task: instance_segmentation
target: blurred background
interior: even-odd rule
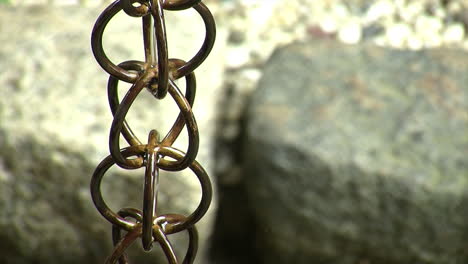
[[[197,95],[193,110],[199,126],[201,144],[197,160],[209,173],[215,189],[215,196],[208,213],[198,224],[200,239],[199,255],[195,263],[234,264],[242,263],[397,264],[418,263],[459,264],[468,262],[468,70],[468,1],[460,0],[205,0],[217,22],[217,40],[211,55],[197,70]],[[111,1],[71,0],[0,0],[0,123],[0,263],[12,264],[41,263],[102,263],[112,250],[110,226],[94,207],[89,193],[89,181],[96,166],[108,153],[108,136],[112,118],[106,98],[107,73],[98,66],[90,47],[91,30],[98,16]],[[205,33],[202,19],[193,9],[165,12],[170,58],[190,59],[202,45]],[[109,24],[104,35],[104,51],[115,64],[128,60],[144,60],[140,20],[120,12]],[[167,134],[179,111],[170,97],[158,101],[143,90],[126,119],[143,142],[152,127]],[[162,173],[159,198],[160,212],[190,214],[196,207],[201,197],[199,184],[191,171]],[[112,167],[104,178],[102,189],[105,200],[114,211],[130,206],[141,209],[143,170],[127,171]],[[139,241],[129,251],[132,262],[166,263],[157,245],[150,253],[142,252]],[[187,235],[178,234],[169,236],[181,260],[187,246]],[[183,150],[188,146],[184,131],[175,146]],[[130,86],[120,83],[119,92],[121,99]],[[176,83],[183,89],[186,85],[180,80]]]

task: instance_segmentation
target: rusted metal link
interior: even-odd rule
[[[142,0],[120,0],[123,9],[127,15],[135,17],[141,17],[147,15],[150,9],[148,1]],[[139,5],[134,6],[134,3],[138,3]]]
[[[114,225],[119,227],[124,230],[129,231],[133,229],[136,223],[127,220],[119,216],[108,207],[104,200],[100,189],[103,176],[111,166],[115,164],[113,158],[109,154],[98,166],[93,174],[91,182],[91,195],[94,203],[101,215]],[[187,227],[193,225],[201,219],[208,209],[212,198],[212,188],[210,180],[206,172],[200,164],[195,160],[189,167],[197,177],[201,185],[201,190],[202,196],[199,204],[195,211],[191,215],[187,217],[187,221],[180,223],[175,223],[165,228],[173,233],[179,232]],[[147,145],[130,146],[122,150],[122,154],[124,157],[135,156],[143,156],[147,150]],[[184,155],[183,152],[172,147],[161,146],[159,150],[158,149],[159,154],[178,160],[182,159]],[[161,159],[156,165],[161,169],[166,170],[166,168]]]
[[[167,40],[163,9],[159,0],[152,1],[151,10],[151,14],[154,20],[155,35],[151,34],[153,26],[150,22],[152,20],[150,19],[143,20],[143,24],[144,36],[149,35],[144,40],[145,51],[150,50],[154,45],[152,40],[155,39],[151,36],[155,36],[157,48],[157,77],[149,87],[153,95],[160,99],[164,98],[168,91],[169,72],[168,63],[168,57]],[[153,63],[154,63],[152,54],[147,54],[147,63],[150,68],[154,67]],[[152,18],[148,14],[146,17]],[[157,86],[153,85],[157,83]]]
[[[202,1],[200,0],[164,0],[163,3],[163,5],[164,9],[169,10],[182,10],[187,9],[196,5]]]
[[[108,83],[108,94],[109,104],[114,117],[120,103],[118,95],[118,79],[112,76],[110,76]],[[182,113],[179,113],[177,119],[163,140],[162,144],[168,146],[173,144],[181,132],[185,125],[184,117]],[[193,107],[196,91],[196,79],[194,74],[191,73],[185,76],[186,80],[186,90],[185,97],[190,106]],[[141,141],[138,138],[133,132],[125,120],[123,120],[123,125],[121,133],[127,141],[129,145],[133,146],[138,145],[142,145]],[[130,71],[142,72],[144,69],[144,63],[137,61],[126,61],[118,65],[118,66]],[[183,60],[169,59],[169,65],[179,65],[185,63]]]
[[[178,136],[186,123],[188,135],[188,146],[186,155],[181,161],[174,161],[162,160],[166,170],[177,171],[182,170],[188,167],[195,158],[198,151],[199,143],[199,138],[198,127],[189,102],[185,96],[180,91],[175,83],[171,80],[169,83],[169,93],[176,103],[180,110],[180,114],[183,120],[178,118],[169,133],[163,141],[167,145],[171,145]],[[113,121],[111,127],[109,139],[109,146],[110,152],[119,167],[130,169],[142,167],[143,162],[142,158],[131,159],[127,159],[123,157],[120,151],[120,136],[124,126],[125,117],[136,98],[143,88],[148,86],[154,75],[146,72],[139,79],[130,89],[120,103],[116,108]],[[187,81],[187,91],[190,91],[189,95],[194,95],[195,83],[194,79]],[[114,89],[116,88],[110,88],[108,90]],[[127,132],[126,135],[131,134]]]
[[[134,230],[130,231],[123,237],[121,235],[121,229],[115,226],[112,227],[112,235],[114,246],[114,250],[110,256],[106,260],[105,264],[113,264],[118,261],[121,264],[128,264],[129,262],[125,251],[138,237],[142,235],[142,224],[137,223]],[[159,243],[169,262],[177,264],[177,257],[171,244],[167,237],[168,233],[164,227],[175,222],[184,222],[185,216],[177,214],[171,214],[169,215],[163,215],[155,219],[155,225],[153,226],[152,233],[158,243]],[[189,245],[186,254],[182,263],[185,264],[193,263],[198,249],[198,232],[195,226],[191,226],[185,230],[187,230],[189,237]],[[131,208],[125,208],[118,212],[121,217],[133,217],[137,222],[142,220],[142,213],[135,209]]]
[[[101,67],[112,76],[122,81],[133,83],[137,80],[138,76],[135,72],[131,72],[120,67],[111,62],[104,51],[102,38],[106,27],[110,20],[123,8],[119,1],[116,1],[103,11],[96,21],[92,34],[91,43],[93,53]],[[194,1],[198,3],[192,7],[199,13],[203,20],[205,25],[205,39],[200,49],[193,58],[191,58],[188,62],[173,69],[170,75],[171,75],[173,80],[181,78],[194,71],[198,66],[202,64],[212,50],[216,36],[216,28],[213,16],[207,7],[200,1]],[[178,7],[178,5],[173,6]]]
[[[167,236],[187,230],[189,237],[189,247],[182,263],[186,264],[193,263],[198,247],[198,235],[195,225],[207,212],[212,198],[212,188],[210,180],[204,168],[196,161],[199,145],[199,135],[197,123],[192,110],[196,92],[196,79],[193,72],[207,57],[213,47],[216,34],[214,19],[208,8],[199,0],[117,0],[108,6],[98,18],[93,29],[91,43],[94,56],[101,67],[110,75],[107,87],[108,99],[113,118],[109,135],[109,149],[110,155],[103,159],[93,173],[90,186],[91,194],[94,204],[103,217],[112,224],[112,238],[115,248],[105,263],[114,263],[125,264],[129,263],[125,250],[136,240],[141,237],[144,250],[149,251],[154,243],[159,243],[169,264],[179,264],[173,247]],[[178,106],[179,112],[173,125],[161,141],[159,132],[153,129],[149,133],[147,143],[143,144],[132,130],[126,119],[127,114],[136,98],[141,95],[144,87],[157,99],[165,99],[167,92]],[[201,183],[201,199],[196,209],[188,216],[177,214],[158,215],[159,170],[172,171],[179,171],[190,168]],[[203,18],[205,26],[205,39],[199,51],[188,61],[168,57],[168,50],[164,10],[176,11],[192,8]],[[122,10],[131,17],[141,17],[145,61],[128,60],[116,65],[106,55],[102,42],[105,29],[114,16]],[[116,213],[109,208],[101,194],[101,183],[105,174],[114,165],[131,170],[145,168],[143,200],[143,209],[123,208]],[[186,153],[172,146],[184,128],[187,127],[188,143]],[[118,85],[121,80],[132,84],[122,100],[118,97]],[[174,80],[185,77],[185,95],[180,90]],[[122,135],[129,146],[121,148],[120,141]],[[122,236],[121,231],[127,232]]]
[[[146,150],[146,164],[143,199],[143,211],[142,234],[142,241],[144,250],[149,251],[152,246],[153,238],[152,233],[153,221],[156,215],[157,200],[157,196],[159,184],[159,169],[157,165],[160,158],[158,151],[159,147],[159,135],[156,130],[152,130],[148,137],[148,142]]]

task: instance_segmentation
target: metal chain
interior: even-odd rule
[[[195,160],[199,146],[199,137],[197,124],[192,109],[195,97],[196,85],[194,70],[206,59],[214,44],[216,32],[214,19],[208,8],[199,0],[117,0],[108,6],[98,18],[93,29],[91,42],[94,55],[101,67],[110,75],[107,88],[109,104],[113,117],[109,138],[110,155],[100,162],[95,170],[90,184],[92,199],[97,209],[112,225],[113,251],[104,263],[129,263],[125,251],[136,239],[141,237],[143,246],[146,251],[150,250],[154,242],[159,243],[169,263],[174,264],[179,263],[167,235],[187,230],[189,237],[189,244],[187,253],[182,263],[190,263],[194,261],[198,246],[196,224],[208,210],[212,196],[212,187],[209,177],[201,165]],[[125,119],[132,104],[143,89],[147,88],[156,99],[164,99],[168,93],[179,107],[180,111],[174,124],[162,141],[156,129],[149,132],[147,143],[143,144],[133,132]],[[178,214],[157,214],[157,202],[159,170],[179,171],[190,168],[200,182],[202,193],[201,201],[195,211],[189,216]],[[175,11],[194,8],[204,21],[206,34],[203,45],[193,58],[186,62],[180,59],[168,59],[168,52],[164,14],[165,10]],[[116,65],[105,54],[102,39],[106,27],[113,17],[121,10],[130,16],[142,18],[145,61],[129,60]],[[101,193],[101,182],[106,171],[115,164],[124,169],[130,170],[145,167],[144,182],[143,209],[123,208],[116,213],[108,207]],[[186,125],[188,134],[188,146],[186,152],[177,149],[172,146]],[[118,97],[118,84],[120,80],[133,84],[121,102]],[[181,92],[174,81],[185,77],[186,85],[185,95]],[[121,134],[130,145],[122,149],[119,142]],[[126,231],[124,236],[120,233]]]

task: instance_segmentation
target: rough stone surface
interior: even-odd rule
[[[0,263],[16,264],[27,263],[101,263],[111,251],[110,224],[99,215],[90,198],[89,183],[94,168],[108,153],[108,135],[112,118],[107,106],[106,85],[108,76],[96,63],[90,49],[90,37],[92,26],[100,10],[80,7],[64,7],[56,8],[33,6],[0,8],[0,86],[3,94],[0,98],[0,209]],[[215,49],[205,64],[197,70],[198,88],[194,111],[199,125],[201,144],[197,160],[211,173],[212,169],[211,156],[215,99],[221,84],[221,75],[224,66],[219,60],[224,43],[223,30],[218,27],[218,37]],[[160,213],[176,213],[189,214],[194,210],[200,198],[200,186],[189,170],[182,173],[161,174]],[[143,59],[141,20],[119,14],[106,31],[104,44],[110,58],[116,63],[131,59]],[[150,129],[156,128],[163,133],[174,123],[178,111],[169,96],[164,102],[153,99],[147,91],[143,92],[126,118],[143,142]],[[170,56],[187,60],[196,53],[203,40],[203,23],[195,11],[182,11],[182,16],[171,13],[166,15]],[[114,168],[104,177],[103,190],[105,198],[114,211],[127,206],[141,208],[143,171],[130,172]],[[199,251],[202,256],[208,245],[216,204],[214,199],[211,209],[198,225],[201,238]],[[147,262],[161,255],[156,244],[153,255],[133,252],[135,262]],[[179,251],[184,250],[185,236],[170,236]],[[177,148],[185,149],[186,136],[184,131]],[[122,96],[129,87],[121,84]],[[207,263],[201,256],[198,263]]]
[[[424,50],[417,52],[393,50],[370,46],[346,46],[333,41],[316,41],[290,45],[275,52],[265,67],[263,77],[249,104],[246,133],[243,144],[244,176],[249,202],[256,219],[257,246],[263,254],[263,263],[427,263],[448,264],[467,263],[468,219],[468,90],[468,54],[460,50]]]

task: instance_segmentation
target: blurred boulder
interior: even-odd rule
[[[90,50],[90,34],[101,8],[67,7],[54,8],[46,5],[19,8],[0,6],[0,86],[3,94],[0,98],[0,244],[0,263],[16,264],[27,263],[102,263],[111,251],[110,225],[95,209],[90,197],[89,184],[94,169],[101,160],[108,155],[108,138],[112,117],[107,103],[106,86],[108,75],[99,67]],[[212,170],[211,155],[215,101],[212,96],[220,89],[223,66],[219,53],[224,49],[223,30],[218,28],[218,41],[208,61],[197,69],[198,89],[194,109],[200,132],[201,145],[197,159],[210,174]],[[141,140],[145,141],[150,130],[156,128],[164,135],[175,120],[179,111],[169,96],[161,101],[154,99],[149,92],[143,91],[126,118]],[[144,60],[140,20],[120,13],[110,24],[104,36],[104,47],[112,61],[117,64],[125,60]],[[189,214],[197,207],[200,197],[200,185],[189,169],[180,173],[162,173],[159,197],[159,212]],[[197,52],[204,39],[204,25],[197,13],[191,10],[180,16],[173,14],[166,16],[170,57],[188,60]],[[124,207],[142,208],[143,170],[127,171],[113,167],[103,181],[103,196],[114,211]],[[214,199],[210,210],[198,225],[200,240],[199,254],[204,255],[212,230],[212,225],[216,204]],[[153,261],[163,255],[156,244],[151,255],[134,249],[132,260],[138,262]],[[179,253],[186,251],[186,236],[169,236]],[[181,149],[186,149],[186,132],[183,132],[176,146]],[[128,88],[128,84],[120,84],[121,99]],[[200,256],[199,263],[207,262]],[[178,84],[184,89],[183,81]]]
[[[255,219],[257,246],[265,263],[380,263],[420,263],[449,264],[468,263],[468,54],[460,50],[441,49],[416,52],[386,49],[370,45],[348,46],[332,41],[313,41],[289,45],[276,51],[266,64],[259,86],[251,98],[248,110],[244,142],[244,182]]]

